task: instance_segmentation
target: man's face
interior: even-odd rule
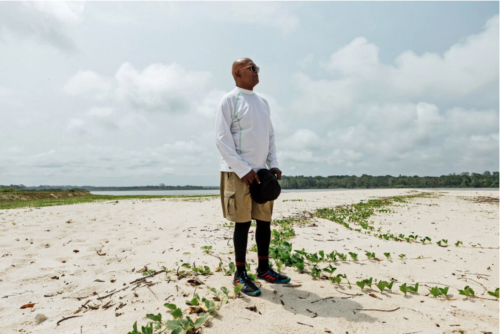
[[[239,69],[241,83],[245,83],[245,84],[253,87],[259,83],[259,77],[257,72],[255,63],[253,61],[249,61]],[[255,71],[253,70],[251,69],[255,69]]]

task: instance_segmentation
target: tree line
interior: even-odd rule
[[[396,177],[390,175],[380,176],[373,176],[364,174],[359,177],[354,175],[320,176],[283,176],[280,184],[283,189],[336,189],[341,188],[345,189],[368,188],[484,188],[499,188],[499,172],[492,172],[486,171],[483,174],[466,172],[458,174],[454,173],[440,176],[406,176],[400,175]]]
[[[164,184],[161,184],[157,186],[153,185],[143,186],[120,186],[116,187],[98,186],[79,186],[65,185],[61,186],[43,185],[31,187],[23,185],[22,184],[18,185],[10,184],[12,185],[0,185],[0,189],[12,189],[20,191],[64,191],[73,190],[96,191],[146,191],[169,190],[204,190],[219,189],[219,187],[215,187],[193,186],[189,185],[183,186],[168,186]]]
[[[466,172],[458,174],[451,174],[439,176],[406,176],[400,175],[396,177],[390,175],[380,176],[373,176],[364,174],[358,177],[354,175],[314,176],[283,176],[280,184],[283,189],[341,189],[374,188],[499,188],[499,172],[492,172],[486,171],[483,174]],[[0,189],[13,189],[23,191],[40,191],[49,190],[53,191],[58,190],[66,191],[71,189],[93,191],[133,191],[156,190],[204,190],[219,189],[219,187],[193,186],[189,185],[183,186],[169,186],[162,183],[160,185],[108,187],[102,186],[60,186],[42,185],[35,187],[29,187],[22,185],[0,185]]]

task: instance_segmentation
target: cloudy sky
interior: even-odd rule
[[[159,184],[180,185],[218,185],[219,155],[214,142],[215,111],[220,98],[234,87],[229,67],[236,58],[250,57],[261,67],[260,84],[254,89],[270,102],[280,165],[285,175],[438,175],[463,172],[499,171],[499,2],[354,2],[271,2],[164,3],[112,2],[0,2],[0,184],[105,185],[109,186]]]

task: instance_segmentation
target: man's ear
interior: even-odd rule
[[[236,69],[234,73],[235,77],[241,78],[240,77],[240,73],[238,68],[237,71]]]

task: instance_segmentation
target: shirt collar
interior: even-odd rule
[[[244,94],[249,95],[253,95],[256,93],[250,90],[244,89],[237,86],[236,85],[236,89],[243,93]]]

